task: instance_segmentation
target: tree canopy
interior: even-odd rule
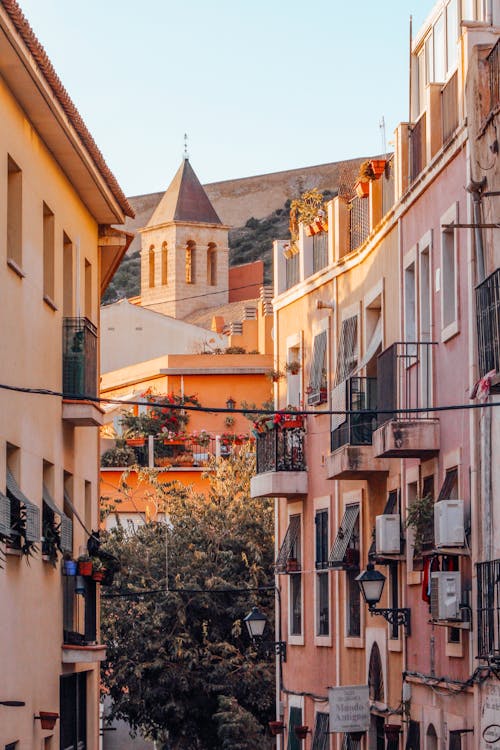
[[[273,586],[273,511],[271,501],[249,499],[249,479],[253,472],[253,458],[244,451],[214,462],[208,473],[210,488],[207,496],[175,483],[159,483],[155,471],[141,470],[140,481],[146,483],[166,521],[145,524],[132,531],[121,527],[107,533],[106,548],[121,558],[122,572],[102,604],[102,634],[108,648],[103,683],[113,702],[113,714],[128,721],[132,728],[157,741],[164,750],[213,750],[223,748],[245,750],[266,746],[265,727],[274,714],[274,664],[257,656],[241,621],[255,603],[269,615],[271,641],[274,637],[273,628],[274,590],[254,591],[259,587]],[[123,493],[131,492],[124,475]],[[233,590],[225,593],[213,593],[222,589]]]

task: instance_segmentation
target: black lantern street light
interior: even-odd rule
[[[252,641],[260,651],[266,654],[274,654],[279,656],[281,661],[286,661],[286,642],[282,641],[270,642],[262,640],[265,627],[267,622],[267,618],[258,607],[253,607],[250,613],[243,620],[247,626],[248,632]]]
[[[404,625],[406,635],[411,635],[411,614],[409,608],[376,608],[376,604],[380,601],[386,578],[383,574],[375,569],[373,564],[369,563],[366,570],[356,577],[359,586],[364,599],[368,606],[370,614],[383,616],[391,625]]]
[[[232,410],[234,410],[236,405],[236,404],[235,400],[231,397],[229,397],[226,402],[226,405],[227,409]]]

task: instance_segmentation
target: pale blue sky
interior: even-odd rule
[[[318,0],[308,3],[303,0],[141,0],[20,0],[21,6],[114,173],[128,196],[165,189],[182,158],[184,132],[188,133],[190,159],[202,183],[318,164],[382,151],[379,121],[385,116],[388,142],[397,123],[407,119],[409,14],[413,14],[415,33],[433,6],[432,0],[347,0]]]

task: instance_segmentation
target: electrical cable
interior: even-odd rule
[[[255,287],[259,284],[255,283],[224,289],[219,289],[214,291],[196,295],[190,295],[186,297],[166,300],[168,302],[173,303],[191,300],[235,291]],[[113,301],[102,306],[106,307],[128,298],[121,298]],[[159,305],[164,305],[165,301],[149,304],[148,303],[148,308]],[[252,299],[248,300],[241,300],[247,303],[253,301]],[[254,300],[260,300],[260,297],[255,297]],[[258,286],[266,286],[265,284]],[[203,313],[202,309],[199,313]],[[225,304],[231,304],[230,302]]]
[[[320,411],[303,409],[298,410],[255,408],[250,408],[207,407],[184,404],[157,403],[146,400],[126,401],[127,406],[157,406],[174,410],[180,410],[204,413],[225,414],[241,414],[274,415],[278,413],[282,415],[303,416],[333,415],[346,416],[414,414],[430,413],[489,408],[500,406],[500,400],[477,403],[454,404],[445,406],[411,407],[388,409],[368,409],[356,410],[352,409],[338,410],[325,409]],[[37,395],[43,395],[57,397],[73,401],[110,404],[114,404],[124,407],[124,402],[119,399],[68,394],[58,391],[42,388],[30,388],[0,383],[0,389],[15,392]]]

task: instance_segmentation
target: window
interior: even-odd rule
[[[84,303],[85,317],[89,320],[93,319],[92,318],[92,266],[90,262],[85,258],[84,273]]]
[[[356,578],[359,574],[359,569],[348,570],[346,574],[346,635],[349,637],[360,637],[361,633],[361,592]]]
[[[209,243],[207,253],[207,284],[213,286],[217,284],[217,260],[216,247],[215,243]]]
[[[337,366],[335,378],[335,385],[342,383],[356,369],[358,361],[358,316],[355,315],[342,321],[341,331],[337,355]]]
[[[447,68],[448,72],[457,65],[458,50],[457,43],[459,34],[458,11],[457,0],[450,0],[446,8],[446,40],[447,62]]]
[[[405,342],[417,342],[416,321],[416,284],[415,263],[413,262],[406,267],[404,273],[404,284],[405,334]]]
[[[315,517],[315,565],[317,569],[324,569],[328,567],[328,509],[317,511]]]
[[[276,573],[281,573],[290,572],[291,567],[300,567],[300,542],[301,520],[300,515],[290,515],[289,524],[279,551],[275,564],[275,569]]]
[[[149,275],[148,280],[149,288],[154,288],[155,284],[155,252],[154,245],[151,245],[148,253]]]
[[[57,560],[57,555],[58,551],[67,552],[72,553],[73,543],[72,545],[73,536],[72,521],[58,506],[53,499],[53,495],[49,488],[53,485],[53,465],[44,461],[43,469],[42,506],[42,554],[49,557],[54,564]]]
[[[295,734],[294,727],[302,725],[302,711],[300,707],[291,706],[289,711],[288,732],[288,737],[287,750],[301,750],[302,741]]]
[[[441,261],[442,265],[441,276],[441,302],[442,320],[443,338],[447,338],[457,331],[452,327],[457,325],[457,278],[455,230],[452,228],[447,228],[442,230],[441,237]],[[456,219],[456,211],[453,207],[452,212],[448,212],[441,220],[441,224],[452,224]]]
[[[314,341],[310,374],[309,386],[307,390],[308,396],[308,405],[318,405],[327,401],[327,331],[323,330],[314,337]]]
[[[427,729],[426,734],[426,750],[438,750],[438,740],[437,736],[436,731],[433,724],[430,724]]]
[[[451,730],[449,733],[449,750],[461,750],[462,746],[462,742],[461,738],[462,732],[459,730]]]
[[[301,384],[302,380],[300,366],[297,372],[287,369],[287,405],[299,407],[301,402]],[[301,364],[300,346],[288,348],[287,357],[287,364],[294,362]]]
[[[358,546],[359,540],[359,503],[347,505],[333,545],[329,557],[329,567],[344,569],[347,567],[357,568],[359,564],[359,550]]]
[[[382,663],[378,644],[375,642],[371,648],[368,672],[369,697],[371,701],[381,702],[385,702],[385,695]]]
[[[84,750],[87,746],[87,672],[82,672],[75,674],[60,676],[60,747],[66,750]]]
[[[74,313],[74,259],[73,244],[70,238],[63,232],[63,317],[72,317]]]
[[[289,578],[290,584],[289,589],[290,611],[290,635],[302,635],[302,577],[300,572],[295,573],[291,573]]]
[[[43,202],[43,289],[44,299],[46,302],[54,304],[55,265],[55,218],[53,213],[47,205]]]
[[[196,244],[192,241],[188,241],[185,252],[185,280],[187,284],[195,283],[195,250]]]
[[[161,252],[161,284],[165,286],[168,282],[168,247],[167,242],[163,242]]]
[[[444,13],[438,19],[434,25],[433,32],[434,62],[434,80],[437,82],[443,83],[446,76],[446,62],[445,58],[446,54],[445,43],[445,24]]]
[[[32,546],[40,541],[40,509],[27,498],[21,490],[14,476],[15,466],[19,460],[19,449],[8,445],[7,450],[7,474],[6,478],[7,490],[7,496],[10,502],[10,519],[11,539],[9,543],[11,547],[19,549],[23,547]]]
[[[389,567],[389,590],[391,605],[393,609],[399,609],[399,591],[398,568],[397,563],[391,563]],[[399,627],[395,621],[390,627],[390,639],[399,639]]]
[[[22,265],[22,172],[12,158],[8,155],[7,196],[7,258],[14,263],[17,271],[21,271]]]
[[[328,750],[330,745],[329,742],[329,713],[317,712],[315,719],[315,725],[311,750]]]
[[[85,481],[84,490],[85,514],[85,525],[87,529],[91,530],[93,526],[92,501],[92,485],[90,481]]]
[[[329,573],[326,571],[316,573],[316,600],[317,604],[316,621],[316,632],[317,636],[329,636]]]

